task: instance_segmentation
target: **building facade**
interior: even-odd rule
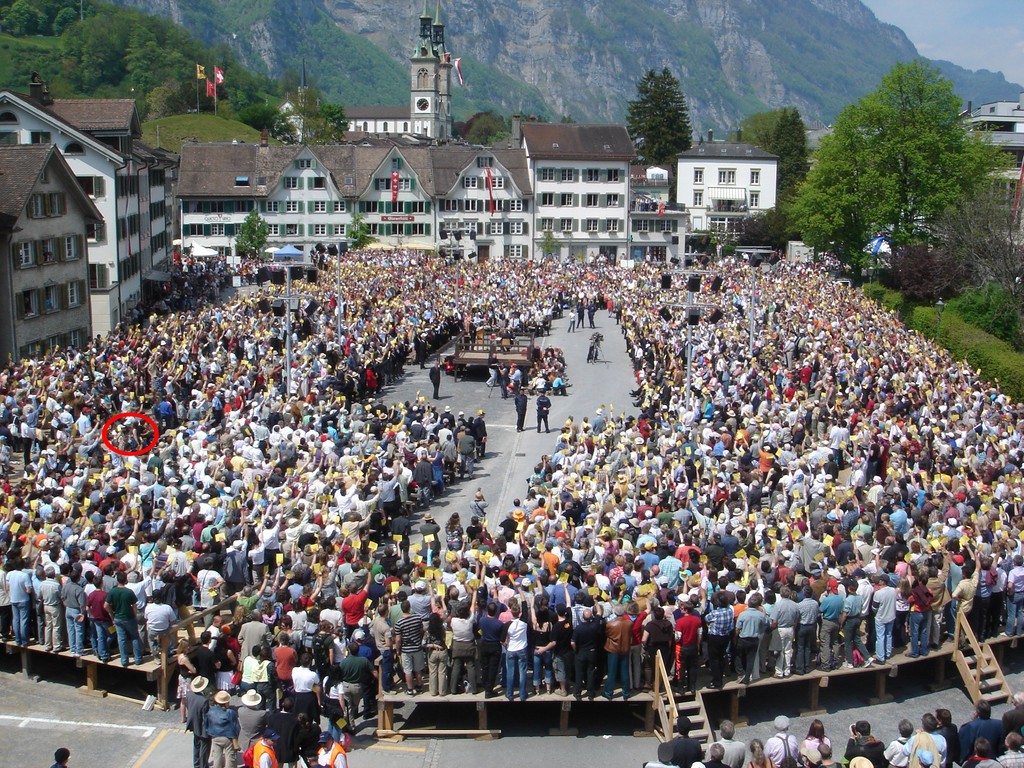
[[[532,123],[521,124],[514,117],[512,142],[521,147],[525,155],[535,202],[533,248],[536,253],[555,258],[585,260],[626,258],[629,239],[628,226],[628,210],[630,202],[630,164],[637,154],[624,126]]]
[[[776,207],[778,157],[749,144],[710,141],[701,143],[678,155],[677,172],[677,202],[689,209],[691,226],[694,231],[736,232],[745,217]]]
[[[102,221],[93,225],[88,237],[89,294],[93,334],[106,335],[142,298],[143,277],[155,266],[167,261],[173,237],[172,218],[173,207],[166,206],[171,182],[168,176],[177,161],[173,155],[140,144],[141,127],[133,100],[75,99],[51,99],[43,83],[33,82],[28,95],[0,89],[0,144],[40,144],[56,146],[102,215]]]
[[[91,318],[88,288],[89,272],[86,239],[91,228],[102,221],[101,213],[79,184],[73,172],[53,144],[0,146],[0,327],[0,360],[31,358],[62,347],[82,348],[91,338]]]
[[[970,103],[964,117],[968,128],[982,136],[991,143],[1014,157],[1014,166],[1007,173],[1007,177],[1017,183],[1024,167],[1024,91],[1018,101],[1003,101],[987,103],[975,107]]]

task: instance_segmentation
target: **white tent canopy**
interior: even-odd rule
[[[191,255],[198,257],[210,257],[217,256],[218,252],[215,250],[195,241],[191,241],[188,246],[191,250]]]

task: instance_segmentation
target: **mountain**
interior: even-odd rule
[[[746,114],[767,108],[796,105],[807,120],[831,121],[845,105],[873,89],[895,62],[920,58],[914,46],[899,28],[880,22],[860,0],[491,0],[444,0],[443,13],[449,50],[462,59],[466,87],[456,86],[454,103],[457,119],[487,107],[506,113],[519,111],[556,119],[567,115],[578,121],[622,121],[636,82],[646,69],[668,67],[679,77],[690,105],[695,130],[734,127]],[[244,63],[273,77],[298,72],[304,56],[308,72],[330,98],[345,104],[407,104],[409,74],[407,60],[417,32],[422,0],[115,0],[151,13],[168,16],[210,44],[227,43]],[[964,99],[1015,98],[1021,88],[996,73],[972,72],[945,62],[936,62]]]

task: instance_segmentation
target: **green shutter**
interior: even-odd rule
[[[431,224],[428,223],[424,225],[424,233],[427,237],[431,235]]]
[[[310,166],[313,170],[317,168],[317,161],[313,158],[310,162]]]
[[[410,186],[410,190],[415,190],[416,188],[416,181],[414,178],[410,178],[409,181]]]
[[[386,201],[385,204],[385,214],[389,214],[393,213],[393,205],[391,201]]]
[[[211,225],[209,224],[204,224],[203,226],[203,230],[204,236],[209,237],[211,234]]]
[[[430,213],[431,209],[431,202],[429,201],[425,201],[424,206],[424,213]]]
[[[403,209],[405,214],[412,214],[412,201],[406,201],[403,205]]]
[[[326,232],[328,236],[333,236],[334,232],[334,225],[332,224],[327,224],[326,227]]]
[[[404,232],[405,236],[411,236],[412,234],[412,225],[410,224],[405,224],[404,228]]]

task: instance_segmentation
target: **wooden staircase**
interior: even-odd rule
[[[691,725],[688,736],[706,746],[713,742],[714,733],[704,705],[702,694],[698,691],[695,698],[684,697],[677,700],[672,690],[671,681],[660,655],[655,655],[653,701],[649,706],[645,730],[648,734],[652,732],[661,741],[668,741],[676,736],[676,725],[679,715],[686,715]]]
[[[986,643],[980,643],[966,619],[958,611],[953,638],[954,648],[953,657],[971,699],[975,702],[982,699],[992,704],[1008,701],[1012,693],[999,664],[990,646]]]

